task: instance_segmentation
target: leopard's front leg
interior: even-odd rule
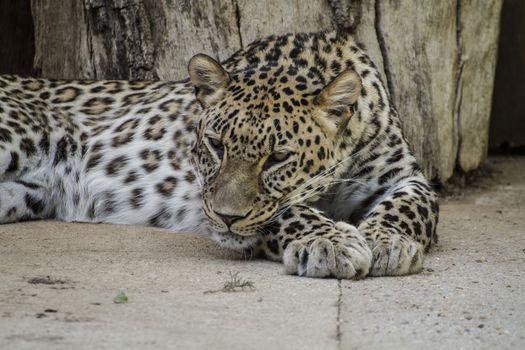
[[[423,177],[406,178],[393,187],[358,226],[359,232],[364,235],[373,253],[373,262],[370,273],[371,276],[402,275],[416,273],[422,270],[423,264],[423,252],[429,249],[432,243],[437,240],[436,229],[438,218],[438,207],[436,195]]]
[[[315,209],[305,206],[294,206],[289,209],[265,230],[263,248],[267,256],[275,260],[282,260],[284,264],[286,273],[309,277],[334,277],[343,279],[360,278],[365,277],[369,272],[372,261],[372,253],[365,239],[354,226],[343,222],[334,222]]]

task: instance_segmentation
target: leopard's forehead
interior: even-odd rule
[[[297,148],[302,147],[310,135],[312,139],[308,144],[315,144],[315,135],[324,133],[312,118],[313,100],[322,87],[321,82],[307,78],[308,71],[291,66],[287,67],[279,66],[265,69],[251,70],[232,75],[232,80],[221,102],[209,109],[207,114],[208,128],[223,136],[231,146],[233,151],[240,150],[254,155],[266,153],[277,147],[284,147]]]
[[[237,101],[245,104],[247,109],[257,111],[260,116],[267,117],[272,111],[278,113],[282,110],[290,114],[293,107],[307,106],[310,98],[319,92],[324,82],[323,78],[320,76],[316,79],[314,74],[309,70],[304,67],[298,67],[294,65],[281,65],[277,67],[271,66],[264,66],[256,70],[247,70],[231,75],[231,81],[228,87],[228,93],[233,101]]]

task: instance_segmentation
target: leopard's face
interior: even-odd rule
[[[276,67],[263,71],[247,71],[230,75],[217,63],[207,56],[199,55],[190,62],[190,75],[197,89],[197,97],[204,106],[198,128],[198,140],[194,150],[194,161],[202,182],[203,208],[213,229],[218,233],[254,236],[261,232],[277,213],[291,205],[313,199],[328,188],[334,179],[336,166],[340,158],[339,141],[339,125],[330,117],[335,113],[340,121],[350,117],[350,109],[344,111],[328,110],[326,92],[327,88],[311,93],[312,89],[297,87],[303,79],[288,75],[285,68]]]
[[[305,106],[295,109],[296,113],[283,111],[274,112],[270,109],[277,102],[252,97],[249,103],[235,100],[235,86],[240,86],[233,83],[224,97],[224,104],[220,103],[205,110],[198,130],[199,136],[196,151],[196,162],[203,181],[203,207],[213,228],[220,232],[231,232],[241,235],[253,235],[268,222],[281,207],[313,197],[322,190],[323,185],[330,182],[332,173],[328,171],[335,163],[334,145],[322,128],[311,120],[311,101],[306,100]],[[321,181],[312,181],[317,175],[327,172]]]

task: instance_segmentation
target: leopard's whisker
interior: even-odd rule
[[[364,150],[359,151],[348,156],[341,160],[322,172],[313,177],[301,185],[282,199],[284,202],[288,198],[292,197],[298,193],[296,192],[302,193],[303,190],[314,182],[319,181],[333,174],[329,173],[333,171],[339,166],[355,157],[364,151]]]

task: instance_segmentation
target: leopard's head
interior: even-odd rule
[[[325,86],[309,81],[303,71],[293,66],[271,66],[231,73],[226,71],[220,64],[208,56],[200,54],[193,57],[189,64],[189,74],[196,91],[196,97],[203,107],[198,126],[198,139],[194,151],[194,161],[202,182],[203,207],[213,229],[218,233],[248,237],[256,235],[281,211],[294,204],[311,200],[327,189],[334,179],[335,170],[343,154],[341,144],[361,89],[361,80],[355,72],[349,70],[340,74]]]

